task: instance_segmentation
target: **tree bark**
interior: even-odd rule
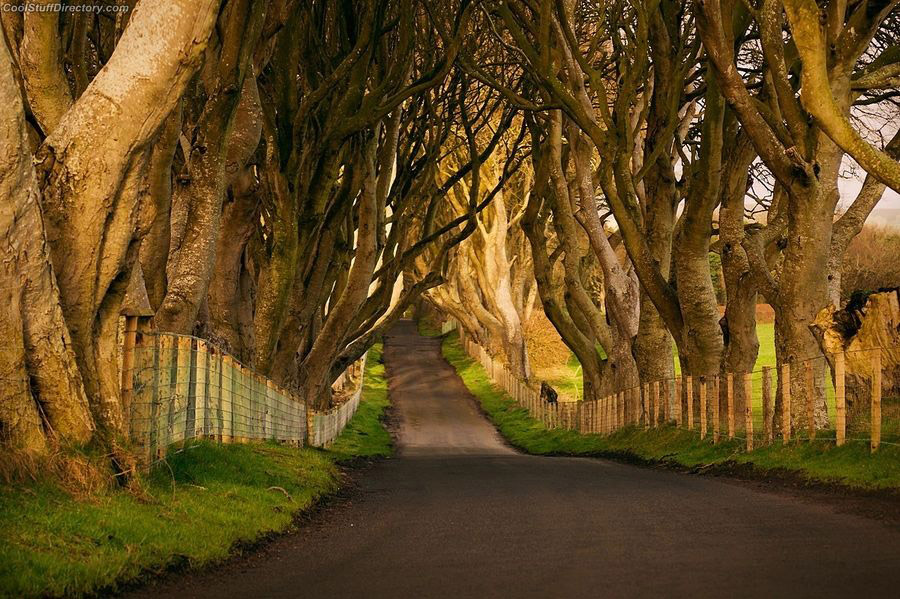
[[[48,435],[58,442],[83,443],[90,439],[93,426],[81,377],[64,317],[55,275],[50,260],[39,199],[40,194],[32,161],[23,106],[9,53],[4,44],[0,49],[0,194],[3,200],[0,204],[0,263],[0,299],[6,307],[0,313],[4,347],[0,349],[0,376],[5,380],[0,389],[0,443],[36,450],[44,449]]]
[[[221,39],[218,47],[207,49],[207,70],[215,69],[214,73],[205,78],[204,85],[208,98],[189,139],[190,147],[186,162],[187,176],[174,190],[173,205],[183,216],[183,226],[173,228],[169,259],[166,270],[168,281],[166,295],[155,318],[157,326],[162,330],[189,334],[194,328],[200,307],[206,296],[215,259],[217,234],[228,180],[229,157],[233,175],[240,171],[259,143],[259,96],[250,60],[259,36],[265,14],[265,4],[256,0],[234,0],[229,2],[220,19]],[[237,115],[242,112],[246,115],[243,129],[234,127]]]
[[[19,63],[30,107],[44,134],[49,135],[72,105],[73,100],[63,69],[60,44],[59,12],[27,11],[24,15],[23,35],[19,55]],[[41,0],[36,4],[43,5],[56,4],[51,0]]]
[[[142,237],[139,256],[150,306],[156,313],[161,305],[166,293],[166,263],[169,251],[170,235],[170,220],[172,185],[172,167],[182,123],[181,101],[172,114],[166,119],[151,152],[147,181],[147,193],[141,205],[139,227]]]
[[[139,183],[146,168],[148,145],[174,107],[200,62],[202,51],[211,32],[219,2],[212,0],[146,0],[136,9],[111,58],[38,151],[37,162],[44,199],[47,235],[57,276],[64,313],[95,420],[104,432],[117,433],[123,431],[123,417],[118,399],[118,385],[108,385],[117,370],[116,360],[110,362],[106,348],[110,345],[108,320],[118,313],[119,282],[127,280],[135,253],[133,246],[139,208]]]
[[[300,377],[303,395],[319,408],[327,407],[328,397],[324,394],[330,384],[331,362],[342,347],[346,333],[343,329],[353,318],[355,314],[367,297],[378,256],[377,245],[379,213],[385,208],[380,204],[376,189],[375,154],[377,144],[371,140],[364,152],[363,166],[365,170],[362,187],[358,202],[358,226],[356,236],[356,250],[345,288],[336,301],[300,368]]]

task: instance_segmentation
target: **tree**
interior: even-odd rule
[[[38,24],[30,14],[24,37],[22,50],[35,60],[26,61],[20,75],[33,83],[24,87],[28,107],[36,107],[42,140],[32,169],[25,137],[27,113],[14,98],[19,89],[13,68],[5,73],[3,84],[7,100],[9,151],[14,153],[4,170],[4,178],[11,183],[8,194],[27,217],[10,223],[9,239],[30,237],[37,246],[34,256],[17,262],[11,254],[15,277],[31,270],[36,276],[30,305],[19,304],[21,321],[11,323],[12,330],[21,330],[28,358],[14,351],[5,372],[21,381],[31,378],[39,382],[30,399],[60,409],[60,415],[44,409],[42,419],[18,418],[16,437],[30,447],[39,447],[38,437],[50,435],[61,441],[87,441],[94,427],[111,446],[123,429],[116,363],[118,311],[138,248],[137,214],[144,189],[142,179],[154,140],[199,65],[221,3],[147,0],[131,15],[124,30],[117,31],[101,24],[96,55],[106,61],[83,91],[76,76],[72,91],[80,93],[68,107],[56,72],[51,86],[39,78],[59,64],[59,46],[52,41],[53,18]],[[15,22],[4,28],[10,48],[19,49]],[[84,418],[85,397],[92,417]],[[5,53],[4,68],[13,66]],[[49,254],[52,269],[41,257]],[[43,238],[49,251],[43,254]],[[94,70],[80,66],[78,72]]]
[[[839,107],[840,119],[849,120],[853,104],[867,87],[857,67],[864,71],[870,42],[891,10],[872,10],[864,3],[843,10],[835,3],[825,13],[825,26],[836,50],[825,71],[820,61],[807,64],[812,47],[823,49],[816,40],[810,46],[808,22],[791,31],[785,21],[784,6],[777,0],[765,0],[758,9],[734,3],[715,0],[695,4],[700,35],[724,95],[760,157],[777,182],[765,232],[749,231],[743,244],[755,284],[776,311],[776,346],[779,364],[814,358],[823,354],[809,328],[819,311],[835,297],[836,286],[830,286],[840,257],[881,195],[875,179],[870,179],[842,218],[833,222],[839,196],[837,182],[844,153],[810,111],[810,83],[820,83],[824,72],[830,91],[822,103]],[[792,378],[792,396],[801,405],[814,401],[817,426],[828,423],[822,376],[818,376],[814,397],[808,398],[801,376]],[[743,49],[758,47],[763,60],[756,68],[744,69]],[[798,24],[796,11],[788,8],[793,26]],[[780,412],[780,387],[775,409]],[[877,77],[872,80],[873,88],[880,85]]]
[[[530,182],[526,171],[514,177],[509,176],[510,159],[503,160],[497,151],[482,163],[480,177],[486,184],[478,202],[492,194],[489,206],[477,216],[477,232],[454,251],[445,283],[428,291],[428,297],[443,310],[450,313],[480,343],[504,359],[509,371],[524,380],[530,379],[531,372],[523,328],[534,305],[536,290],[526,238],[519,224],[523,215]],[[466,214],[471,190],[463,178],[453,186],[449,195],[451,216]],[[439,184],[444,182],[464,159],[453,160],[458,151],[449,153]],[[514,159],[521,139],[509,141],[505,151]]]

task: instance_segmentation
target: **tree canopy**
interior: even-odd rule
[[[125,471],[129,463],[118,360],[122,307],[139,302],[157,330],[205,337],[320,408],[329,405],[331,384],[397,320],[424,301],[450,314],[524,379],[532,377],[523,329],[533,310],[542,310],[583,366],[585,397],[600,397],[624,383],[671,375],[674,343],[682,371],[699,375],[751,371],[758,351],[754,308],[763,300],[774,307],[779,362],[826,355],[810,326],[827,306],[840,307],[844,255],[888,187],[899,192],[900,9],[894,0],[119,0],[94,3],[96,11],[12,11],[1,14],[5,45],[0,50],[0,188],[3,249],[0,369],[0,441],[13,448],[43,451],[56,444],[100,443]],[[842,198],[837,185],[850,167],[863,182],[855,198]],[[827,422],[823,387],[814,394],[817,423]]]

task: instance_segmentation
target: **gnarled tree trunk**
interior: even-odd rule
[[[43,192],[47,233],[53,263],[58,279],[63,311],[95,420],[103,432],[115,434],[123,430],[116,361],[110,349],[114,344],[114,322],[136,252],[136,231],[141,198],[141,181],[146,171],[150,144],[166,117],[171,113],[197,67],[214,22],[219,2],[214,0],[146,0],[135,11],[109,60],[36,154],[39,176]]]
[[[5,307],[0,311],[0,331],[3,341],[0,356],[0,443],[32,450],[45,449],[47,436],[61,442],[82,443],[90,440],[93,426],[82,381],[61,306],[59,293],[47,246],[40,203],[40,193],[32,163],[23,105],[6,46],[0,47],[0,196],[0,300]]]

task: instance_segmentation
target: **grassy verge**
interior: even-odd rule
[[[869,454],[868,444],[852,442],[838,449],[826,442],[783,444],[779,443],[747,453],[742,451],[742,444],[737,441],[726,441],[715,445],[710,441],[700,441],[695,433],[669,427],[648,431],[642,429],[628,428],[607,437],[596,435],[583,435],[567,430],[549,430],[540,422],[532,418],[500,389],[492,384],[483,368],[465,354],[455,333],[446,337],[443,344],[443,352],[503,436],[516,447],[528,453],[546,455],[584,455],[623,456],[648,461],[658,461],[689,468],[712,465],[728,466],[747,464],[759,471],[789,471],[809,481],[832,483],[867,489],[900,489],[900,447],[884,445],[875,455]]]
[[[391,451],[390,437],[381,422],[388,404],[379,344],[370,351],[365,374],[365,386],[359,411],[330,450],[290,448],[276,444],[220,445],[209,442],[195,442],[151,470],[143,479],[144,496],[113,489],[87,496],[74,496],[49,480],[0,487],[0,596],[17,597],[42,596],[77,596],[115,587],[140,576],[180,565],[197,566],[226,558],[235,548],[289,528],[298,512],[340,487],[340,462],[360,457],[387,456]]]
[[[342,461],[363,458],[385,457],[391,454],[391,436],[383,425],[383,418],[389,405],[387,384],[382,361],[382,346],[380,343],[370,349],[365,369],[363,399],[354,417],[328,450],[334,458]]]

